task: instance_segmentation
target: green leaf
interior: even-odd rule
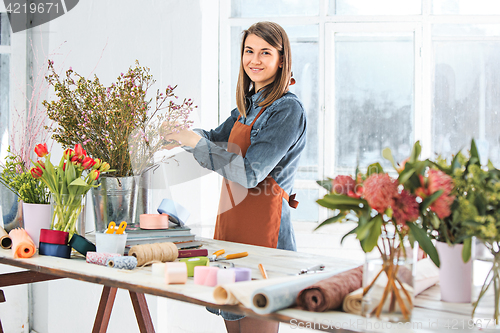
[[[70,186],[88,186],[88,185],[84,180],[80,178],[77,178],[73,180],[69,185]]]
[[[352,210],[356,212],[358,212],[362,211],[362,207],[361,209],[358,205],[348,205],[334,204],[326,200],[322,199],[319,199],[316,201],[320,206],[334,210],[337,209],[343,211],[347,211]]]
[[[384,173],[384,171],[381,165],[377,162],[378,163],[374,163],[368,166],[367,171],[367,176],[369,176],[376,173],[380,174]]]
[[[362,199],[355,198],[344,195],[334,194],[328,194],[323,197],[323,200],[333,204],[346,205],[352,205],[359,206],[361,203],[364,207],[368,206],[368,202],[366,200]]]
[[[341,238],[341,242],[340,243],[342,244],[345,238],[350,235],[356,233],[356,232],[358,228],[358,226],[356,227],[350,231]]]
[[[420,156],[421,151],[421,147],[419,141],[416,141],[412,149],[412,153],[411,151],[409,162],[412,163],[416,163],[414,162],[418,161],[418,157]]]
[[[415,238],[415,240],[419,242],[419,246],[429,255],[431,259],[437,267],[440,267],[440,262],[438,253],[428,236],[426,232],[413,223],[406,223],[409,227],[411,232]]]
[[[425,211],[435,200],[441,196],[444,191],[442,190],[438,190],[430,196],[423,200],[422,205],[421,203],[420,208],[421,212]]]
[[[343,218],[345,218],[345,214],[340,214],[330,218],[329,218],[324,221],[313,230],[315,231],[324,226],[330,224],[338,222]]]
[[[408,168],[408,170],[405,166],[405,168],[401,173],[398,178],[399,183],[402,184],[407,183],[405,182],[411,178],[414,174],[416,170],[415,168]]]
[[[471,257],[471,252],[472,238],[468,238],[463,241],[463,243],[462,258],[464,263],[468,262]]]
[[[439,228],[441,221],[436,214],[432,214],[431,217],[431,221],[432,225],[435,230],[439,230]]]
[[[371,252],[377,244],[379,238],[381,234],[382,219],[380,215],[377,215],[368,225],[370,226],[368,235],[364,239],[360,241],[361,246],[365,253]]]
[[[390,161],[394,169],[397,169],[392,153],[392,152],[390,148],[387,147],[382,150],[382,156],[389,161]]]
[[[332,192],[332,180],[330,179],[326,180],[321,180],[317,181],[317,184],[321,186],[327,190],[328,192]]]
[[[480,161],[480,159],[476,144],[474,139],[472,139],[471,142],[471,146],[470,153],[471,159],[474,158],[478,160],[476,161]]]

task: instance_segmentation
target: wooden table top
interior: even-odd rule
[[[432,287],[416,297],[411,323],[402,324],[384,322],[338,311],[331,311],[323,313],[309,312],[291,308],[266,315],[260,315],[242,306],[214,305],[213,287],[195,285],[191,277],[185,285],[166,285],[163,278],[152,274],[151,266],[127,270],[120,270],[86,263],[84,258],[74,256],[71,260],[35,254],[31,259],[13,259],[11,250],[0,249],[0,263],[52,275],[130,290],[135,292],[160,296],[204,306],[214,307],[249,316],[279,321],[298,327],[303,327],[330,332],[413,332],[442,331],[447,328],[456,331],[471,331],[470,324],[471,304],[446,303],[439,301],[439,286]],[[266,268],[269,278],[280,277],[297,273],[301,270],[320,263],[326,266],[325,270],[351,269],[362,264],[348,259],[341,259],[304,253],[273,249],[243,244],[206,239],[202,239],[203,247],[211,253],[222,248],[227,254],[248,251],[248,257],[230,260],[237,267],[246,267],[252,269],[252,279],[262,279],[257,264],[262,263]]]

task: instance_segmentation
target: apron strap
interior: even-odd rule
[[[292,194],[290,197],[284,190],[283,192],[283,196],[288,203],[290,207],[294,208],[295,210],[298,206],[299,202],[295,200],[296,194]]]

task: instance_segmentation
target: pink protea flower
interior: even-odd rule
[[[428,185],[429,195],[431,195],[439,190],[443,190],[442,195],[431,204],[430,209],[436,213],[440,219],[447,217],[452,213],[450,208],[455,198],[451,193],[453,189],[453,181],[451,177],[443,172],[439,170],[434,169],[430,169],[428,173]]]
[[[394,197],[398,196],[398,185],[397,181],[393,180],[388,174],[373,174],[364,181],[363,186],[363,196],[368,202],[370,206],[381,214],[385,212],[388,207],[393,205]]]
[[[346,195],[350,192],[355,190],[356,183],[352,177],[351,176],[343,175],[339,175],[332,180],[332,192],[336,194]]]
[[[419,206],[416,200],[416,196],[413,195],[404,189],[399,195],[394,198],[394,204],[392,205],[393,213],[393,217],[395,221],[398,225],[406,225],[407,222],[412,222],[416,220],[419,216]]]

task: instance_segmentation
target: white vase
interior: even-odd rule
[[[52,213],[51,215],[51,204],[32,204],[23,202],[23,216],[24,228],[32,239],[38,249],[39,245],[40,229],[50,229]]]
[[[450,246],[445,242],[437,242],[436,245],[440,260],[440,278],[441,300],[446,302],[465,303],[470,303],[472,296],[472,258],[466,263],[463,262],[462,255],[463,244],[457,244]]]

